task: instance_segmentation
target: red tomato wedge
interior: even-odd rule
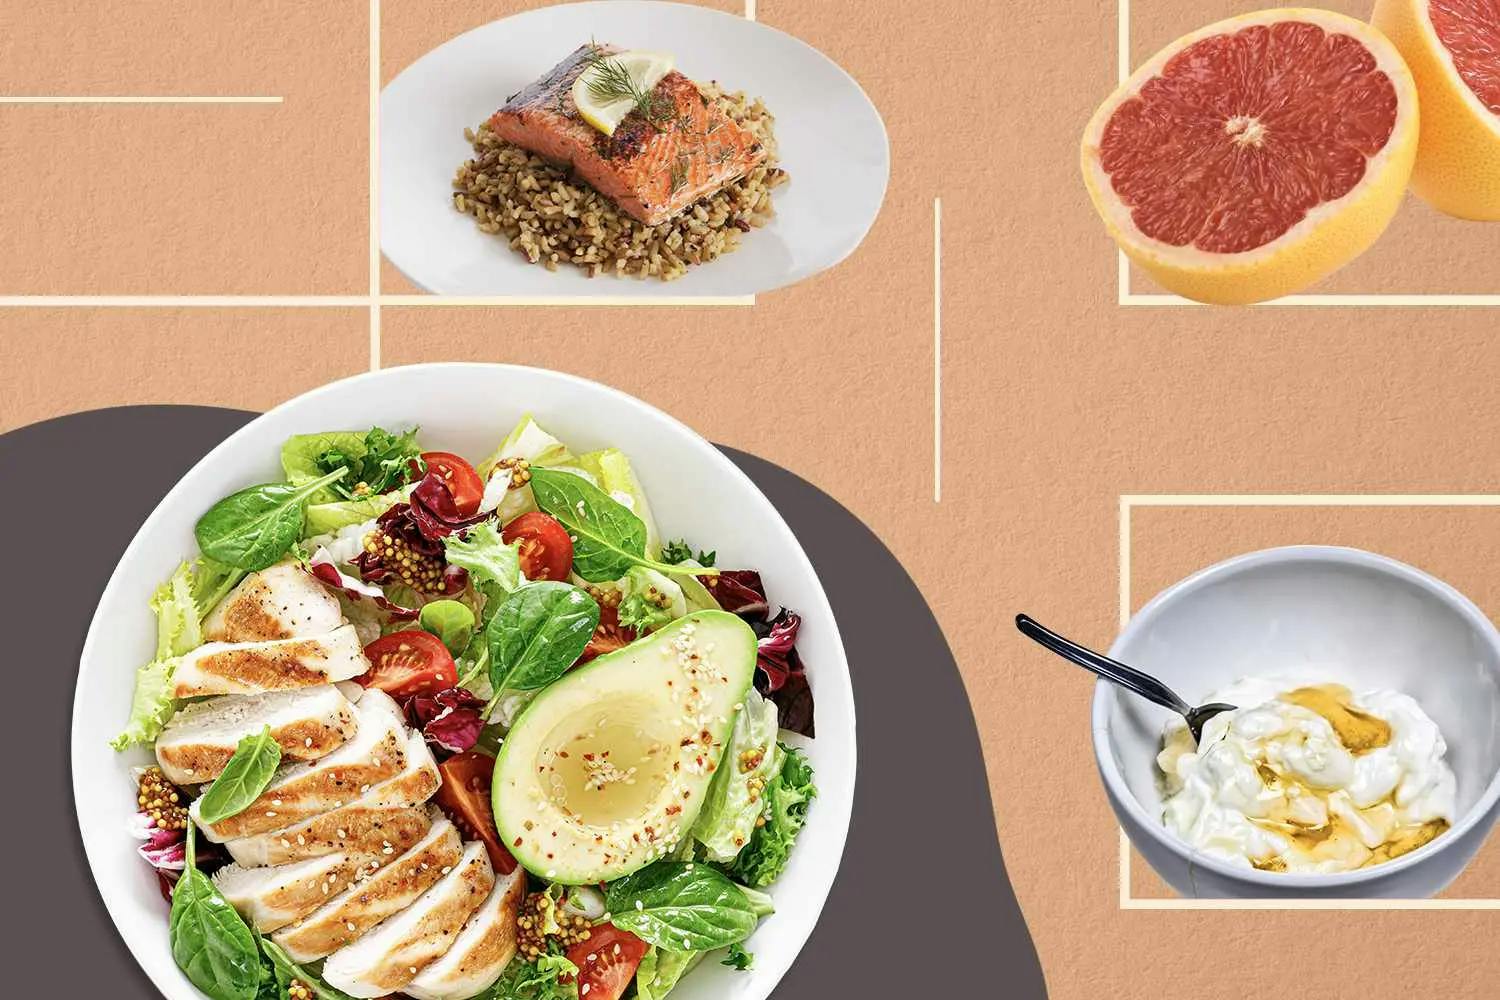
[[[620,649],[634,641],[638,637],[635,629],[620,625],[617,607],[601,605],[599,623],[579,659],[579,663],[588,662],[594,658]]]
[[[491,804],[491,790],[495,758],[476,750],[470,750],[453,756],[439,765],[441,784],[434,799],[455,825],[464,840],[481,840],[485,845],[494,868],[501,874],[511,874],[518,864],[500,841]]]
[[[458,675],[454,659],[440,639],[430,633],[419,630],[406,630],[385,635],[366,646],[364,651],[371,664],[370,670],[356,679],[362,686],[378,688],[399,701],[420,694],[430,694],[457,685]]]
[[[559,521],[545,513],[534,511],[519,515],[502,529],[502,540],[508,544],[519,540],[519,555],[522,571],[528,580],[543,580],[566,581],[572,565],[573,549],[571,537]]]
[[[472,466],[460,456],[451,452],[423,452],[421,458],[425,462],[429,473],[436,473],[448,488],[459,513],[466,517],[476,513],[483,499],[484,483]]]
[[[607,923],[593,927],[588,939],[569,948],[565,956],[579,968],[579,995],[590,1000],[617,1000],[627,988],[648,948],[646,942],[633,934]]]

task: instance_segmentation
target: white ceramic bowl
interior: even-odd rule
[[[1282,874],[1243,869],[1197,854],[1164,826],[1155,757],[1169,713],[1106,682],[1096,686],[1092,714],[1094,752],[1109,799],[1132,844],[1175,890],[1189,897],[1427,897],[1447,886],[1473,856],[1495,822],[1500,785],[1500,632],[1472,602],[1448,585],[1419,570],[1383,556],[1349,548],[1296,546],[1250,553],[1205,569],[1159,594],[1132,619],[1111,648],[1111,657],[1158,676],[1189,702],[1201,703],[1207,694],[1241,677],[1316,667],[1355,688],[1391,688],[1413,696],[1444,733],[1457,780],[1457,823],[1433,842],[1394,861],[1353,872],[1330,875]]]
[[[380,102],[380,241],[383,254],[413,282],[434,293],[469,296],[578,297],[744,296],[789,285],[839,263],[858,246],[879,213],[889,177],[889,145],[881,117],[857,83],[826,56],[791,36],[745,18],[697,6],[641,0],[612,0],[546,6],[481,26],[443,44],[404,69],[382,92]],[[463,129],[477,126],[513,95],[591,38],[631,48],[671,52],[683,74],[762,98],[775,119],[781,162],[791,181],[775,191],[776,219],[745,235],[740,248],[673,281],[590,278],[566,264],[553,273],[531,263],[453,208],[450,183],[459,165],[473,155]]]
[[[151,869],[139,858],[125,823],[135,808],[129,768],[150,759],[145,751],[117,755],[105,744],[126,722],[135,670],[154,650],[154,620],[146,604],[153,590],[195,548],[191,529],[201,513],[217,499],[246,485],[280,479],[279,445],[292,434],[324,429],[420,426],[424,443],[478,460],[492,451],[522,415],[530,411],[542,425],[581,451],[615,445],[630,455],[663,531],[718,551],[720,565],[760,569],[772,599],[804,615],[799,641],[815,696],[819,738],[804,742],[821,791],[786,872],[771,890],[780,911],[762,924],[749,946],[757,958],[753,971],[741,974],[708,961],[687,977],[673,998],[761,1000],[769,994],[806,941],[831,887],[848,830],[855,774],[854,710],[848,669],[835,621],[812,567],[788,526],[757,487],[712,445],[663,412],[618,391],[569,375],[515,366],[443,364],[390,369],[341,381],[296,398],[247,424],[192,468],[154,510],[126,551],[102,596],[82,653],[72,724],[72,760],[75,801],[85,850],[100,892],[121,935],[150,978],[169,1000],[202,1000],[170,958],[166,910]]]

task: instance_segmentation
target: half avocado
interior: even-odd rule
[[[702,611],[687,616],[630,645],[579,667],[540,693],[516,721],[497,755],[492,792],[497,828],[517,862],[536,875],[562,884],[585,884],[619,879],[674,850],[692,828],[754,675],[758,642],[752,629],[736,615],[720,611]]]

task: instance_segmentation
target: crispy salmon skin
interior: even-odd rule
[[[738,179],[766,159],[766,152],[759,140],[700,92],[696,84],[678,71],[669,72],[652,91],[649,115],[633,109],[609,137],[583,120],[570,96],[573,83],[594,61],[620,51],[617,47],[586,44],[577,49],[540,79],[513,96],[488,121],[495,136],[549,159],[569,164],[576,174],[631,216],[649,226],[664,222],[701,198]]]

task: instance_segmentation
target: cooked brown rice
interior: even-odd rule
[[[512,248],[552,271],[565,262],[585,269],[590,277],[605,273],[642,278],[653,276],[669,281],[686,274],[689,265],[707,262],[736,249],[743,234],[766,224],[774,215],[771,192],[789,178],[778,166],[774,119],[758,99],[749,102],[742,92],[726,94],[715,84],[699,84],[701,90],[737,122],[756,134],[769,156],[745,176],[697,202],[666,222],[651,227],[634,219],[563,166],[559,166],[495,136],[486,123],[464,131],[476,154],[459,168],[453,183],[454,208],[473,217],[482,231],[505,236]]]

